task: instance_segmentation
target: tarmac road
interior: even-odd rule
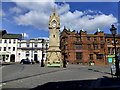
[[[80,86],[83,87],[83,86],[85,87],[90,86],[91,83],[92,82],[98,78],[102,78],[104,76],[111,77],[110,72],[110,66],[90,66],[72,65],[68,65],[67,68],[63,68],[49,67],[40,67],[40,65],[39,64],[29,65],[25,65],[15,64],[13,65],[9,65],[3,68],[3,87],[1,88],[23,88],[21,89],[25,88],[25,90],[28,89],[37,87],[37,86],[46,84],[52,82],[68,82],[68,81],[72,82],[77,83],[77,81],[81,81],[81,82]],[[88,83],[89,81],[90,83]],[[85,83],[82,83],[83,82]]]

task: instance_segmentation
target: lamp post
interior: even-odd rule
[[[115,74],[118,78],[119,74],[119,61],[117,56],[116,45],[116,40],[115,39],[117,27],[116,29],[113,24],[112,26],[111,24],[112,28],[110,28],[110,30],[112,34],[114,39],[114,43],[115,55],[115,62],[116,72]]]
[[[42,56],[41,63],[41,67],[44,67],[44,62],[43,58],[44,56],[43,52],[44,46],[44,39],[42,39]]]
[[[46,41],[46,61],[47,59],[47,46],[48,48],[47,39]]]

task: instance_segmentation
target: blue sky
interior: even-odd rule
[[[32,2],[22,2],[24,3],[16,2],[2,2],[2,27],[0,27],[0,29],[4,29],[7,30],[8,33],[15,33],[19,34],[22,33],[26,33],[26,37],[31,38],[45,37],[49,37],[49,33],[48,26],[49,16],[52,14],[54,6],[55,6],[60,17],[61,25],[61,31],[62,31],[64,26],[72,31],[73,30],[78,30],[78,31],[82,29],[88,32],[89,33],[93,33],[99,28],[106,33],[110,33],[109,29],[111,24],[115,24],[116,28],[117,27],[118,17],[118,3],[116,2],[68,2],[64,3],[58,2],[57,3],[53,2],[43,2],[45,3],[37,2],[38,3]]]

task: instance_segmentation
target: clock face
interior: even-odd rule
[[[56,23],[54,23],[53,22],[52,27],[56,27]]]

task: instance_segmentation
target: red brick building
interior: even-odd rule
[[[114,41],[113,36],[110,34],[105,34],[106,46],[108,47],[106,48],[107,56],[106,55],[108,64],[114,64],[115,62],[115,57],[114,59],[115,55]],[[120,55],[120,34],[117,34],[116,37],[115,41],[116,39],[116,51],[117,55]]]
[[[69,63],[74,64],[91,65],[104,65],[108,64],[107,57],[108,53],[106,40],[108,39],[104,37],[106,36],[105,35],[103,31],[98,31],[93,34],[87,34],[87,32],[85,31],[80,30],[80,32],[76,32],[75,30],[73,31],[67,30],[65,27],[64,29],[61,33],[61,44],[60,42],[61,46],[62,54],[62,59],[66,59],[68,62]]]

